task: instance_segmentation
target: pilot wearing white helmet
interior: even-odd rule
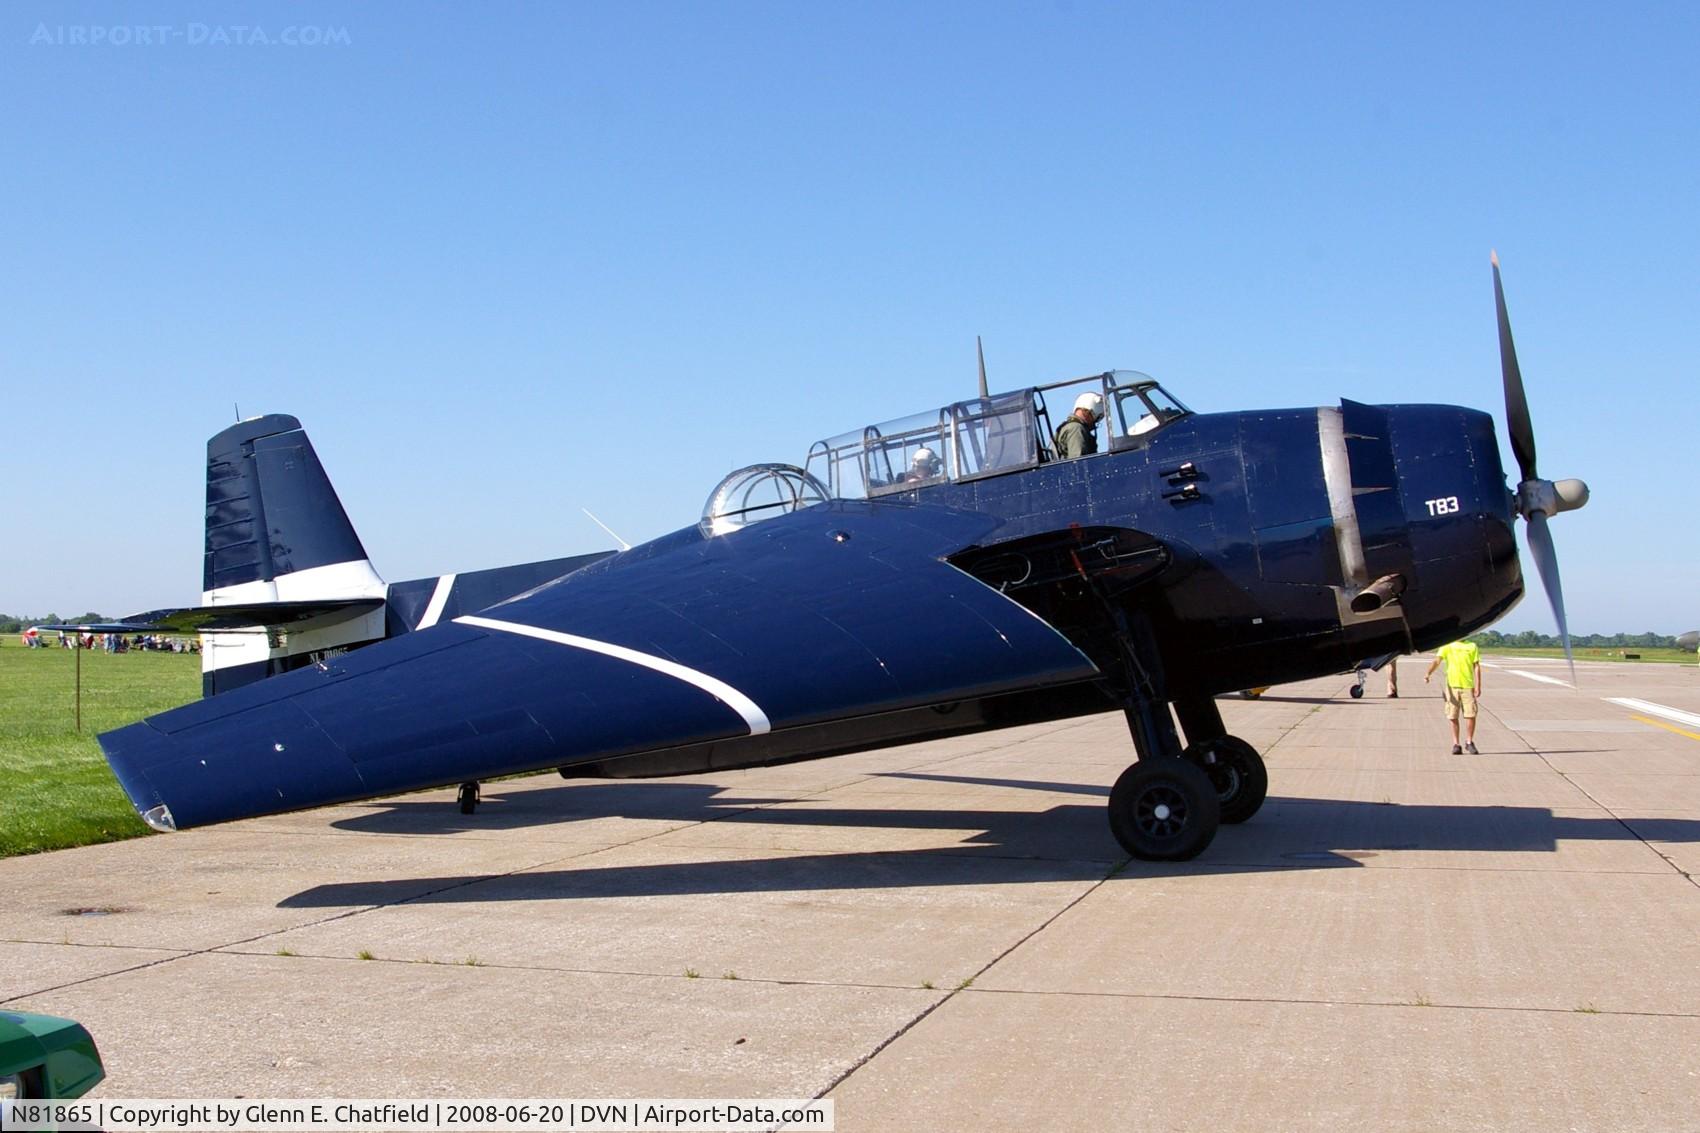
[[[923,446],[916,451],[912,459],[911,467],[904,479],[909,482],[918,482],[938,477],[942,472],[942,460],[929,448]]]
[[[1058,459],[1070,459],[1093,454],[1098,451],[1096,423],[1104,416],[1103,397],[1095,392],[1085,392],[1076,399],[1073,411],[1057,430],[1055,439]]]

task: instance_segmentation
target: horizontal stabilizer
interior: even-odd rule
[[[308,621],[323,618],[322,624],[332,624],[381,608],[385,601],[377,598],[219,605],[210,607],[166,608],[128,616],[118,621],[39,625],[35,628],[51,631],[95,633],[195,633],[252,632],[296,626]]]
[[[356,598],[235,604],[159,610],[134,615],[115,625],[113,631],[197,633],[242,632],[291,627],[314,619],[323,619],[322,624],[332,624],[381,608],[385,602],[378,598]]]

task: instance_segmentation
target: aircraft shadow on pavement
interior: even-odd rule
[[[681,845],[679,862],[609,866],[592,864],[605,850],[591,850],[583,866],[518,873],[404,878],[313,886],[278,903],[287,908],[351,907],[419,902],[470,903],[768,892],[882,889],[1089,880],[1114,875],[1118,882],[1156,877],[1361,867],[1365,859],[1396,851],[1555,853],[1561,841],[1700,842],[1700,820],[1558,816],[1541,807],[1430,805],[1272,796],[1251,823],[1224,827],[1200,859],[1178,863],[1132,862],[1115,872],[1126,856],[1109,836],[1100,802],[1061,803],[1042,810],[987,810],[925,806],[925,796],[888,795],[864,808],[805,800],[741,797],[708,784],[583,784],[522,792],[509,804],[492,797],[475,816],[461,816],[449,802],[391,802],[385,810],[335,823],[338,828],[388,834],[510,829],[609,817],[728,825],[800,828],[792,847],[773,849],[751,840]],[[960,839],[944,846],[818,852],[810,832],[834,829],[960,832]],[[1103,797],[1108,789],[1092,785],[902,773],[886,777],[975,786],[994,786]],[[724,853],[785,855],[692,860]],[[645,839],[653,851],[667,846]]]

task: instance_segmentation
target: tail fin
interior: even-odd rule
[[[372,565],[304,430],[294,416],[272,415],[245,420],[208,441],[205,547],[202,606],[194,609],[154,611],[131,618],[125,629],[202,633],[203,695],[210,696],[313,663],[332,651],[342,651],[434,625],[440,620],[482,609],[607,557],[598,553],[385,584]]]
[[[373,568],[299,420],[288,415],[268,415],[239,423],[211,438],[208,448],[203,605],[383,596],[384,583]]]
[[[305,664],[325,649],[343,648],[384,637],[385,582],[375,571],[305,432],[296,417],[278,414],[254,418],[225,429],[208,441],[203,607],[322,604],[326,611],[282,635],[257,624],[253,632],[209,634],[203,641],[203,692],[208,696]],[[292,620],[266,617],[269,624]]]

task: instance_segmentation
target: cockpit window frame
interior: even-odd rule
[[[945,410],[950,424],[952,455],[951,480],[964,483],[1034,468],[1044,461],[1044,448],[1040,434],[1040,405],[1030,388],[983,398],[974,398],[955,403]],[[1026,442],[1025,451],[1013,459],[989,456],[989,423],[1012,417],[1018,422],[1015,428],[1002,427],[1004,441],[1018,435]],[[975,454],[977,466],[970,472],[965,457],[969,453]]]
[[[1193,411],[1150,376],[1136,371],[1116,371],[1109,375],[1106,420],[1111,406],[1117,419],[1117,426],[1110,428],[1109,451],[1120,452],[1144,446],[1155,435],[1181,419],[1193,415]],[[1143,413],[1132,422],[1128,421],[1127,406],[1131,402],[1143,408]],[[1152,427],[1136,432],[1131,431],[1147,414],[1156,421]],[[1161,399],[1152,396],[1154,391]]]
[[[1105,414],[1098,423],[1099,455],[1144,446],[1152,436],[1193,412],[1148,375],[1137,371],[1117,370],[956,402],[937,411],[936,421],[923,412],[817,441],[810,447],[804,466],[837,499],[876,499],[924,489],[945,483],[963,483],[1025,471],[1058,460],[1046,394],[1064,390],[1065,416],[1081,392],[1093,392],[1102,398]],[[1003,455],[987,463],[991,433],[976,437],[974,427],[1002,417],[1020,420],[1016,430],[1000,429],[1003,446],[1018,433],[1030,438],[1030,445],[1013,460]],[[939,473],[920,479],[909,479],[912,457],[925,445],[940,459]],[[1157,424],[1146,432],[1129,435],[1125,407],[1132,402],[1157,419]],[[904,469],[891,462],[894,451],[903,454]],[[845,483],[852,467],[860,483]]]
[[[928,487],[948,481],[955,462],[947,409],[941,409],[929,420],[925,412],[871,426],[863,430],[862,460],[864,485],[868,498],[873,499]],[[916,477],[913,463],[915,455],[920,449],[927,449],[937,461],[937,473]],[[893,464],[892,453],[902,453],[898,464]]]

